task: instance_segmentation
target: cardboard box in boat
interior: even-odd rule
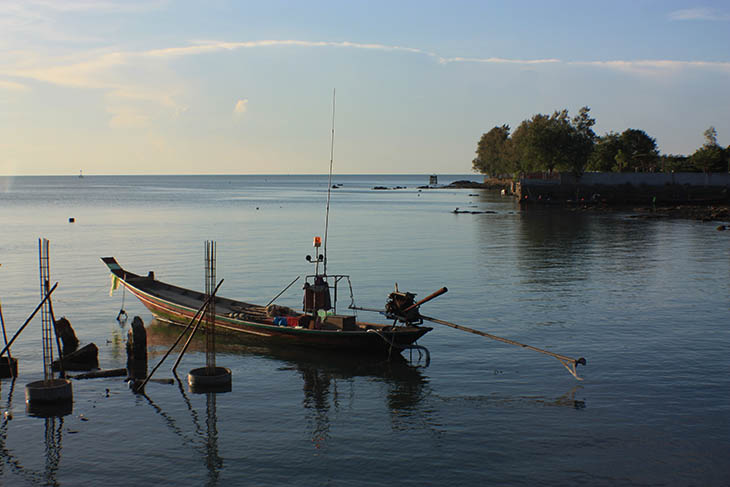
[[[354,316],[340,315],[327,315],[322,324],[322,328],[329,329],[340,329],[344,331],[349,331],[356,330],[355,318]]]

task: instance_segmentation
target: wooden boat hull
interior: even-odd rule
[[[231,316],[230,310],[255,306],[250,304],[221,297],[216,297],[216,315],[215,324],[217,333],[244,334],[250,337],[255,337],[271,345],[307,347],[338,351],[355,350],[360,352],[384,354],[401,351],[413,344],[422,336],[433,329],[423,326],[391,326],[379,324],[358,322],[355,330],[331,330],[281,326],[274,325],[272,320],[254,320]],[[202,293],[178,287],[156,280],[151,276],[142,276],[125,271],[113,257],[101,258],[123,286],[139,299],[142,303],[158,320],[186,327],[206,298]]]

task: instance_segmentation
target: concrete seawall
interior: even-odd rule
[[[522,202],[544,204],[588,203],[601,204],[682,204],[725,203],[730,202],[730,173],[585,173],[579,179],[571,174],[554,174],[543,178],[535,177],[521,179],[514,184],[513,192]]]

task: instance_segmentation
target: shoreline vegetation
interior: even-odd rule
[[[706,142],[690,156],[661,154],[654,138],[641,129],[629,128],[620,133],[611,131],[601,136],[596,135],[592,128],[596,120],[590,116],[590,107],[584,106],[572,120],[566,109],[556,111],[551,115],[537,114],[523,121],[513,132],[507,124],[496,126],[482,135],[477,144],[476,155],[472,162],[473,171],[493,177],[516,177],[521,174],[562,172],[579,177],[585,172],[647,173],[694,172],[730,172],[730,148],[719,145],[717,131],[712,125],[702,133]]]
[[[629,128],[620,133],[611,131],[599,137],[593,130],[595,119],[590,116],[590,108],[584,105],[572,119],[566,109],[556,111],[551,115],[537,114],[523,121],[513,132],[507,124],[496,126],[482,135],[478,142],[472,168],[486,177],[483,184],[463,183],[454,187],[502,189],[518,198],[522,205],[577,207],[606,210],[634,208],[641,209],[640,215],[645,218],[690,218],[710,221],[727,220],[730,201],[730,146],[724,147],[719,144],[715,128],[711,126],[703,132],[705,143],[689,156],[660,154],[655,139],[641,129]]]

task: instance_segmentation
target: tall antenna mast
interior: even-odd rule
[[[324,259],[323,263],[324,275],[327,275],[327,248],[328,226],[330,205],[332,182],[333,156],[334,152],[335,117],[335,101],[336,89],[333,87],[332,115],[331,138],[331,148],[327,196],[325,228],[324,239],[324,250],[323,248]]]

